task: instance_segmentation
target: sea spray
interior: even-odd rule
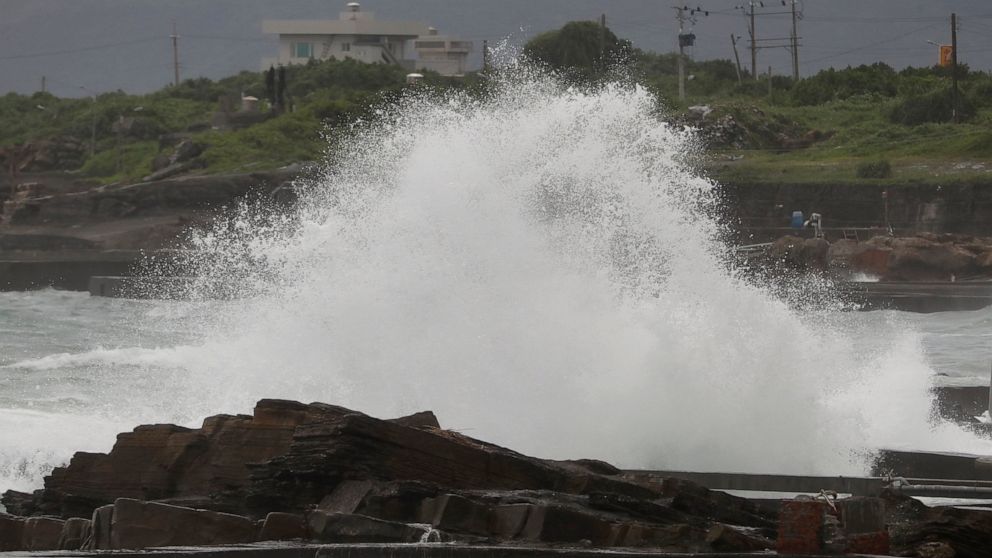
[[[23,360],[5,366],[23,376],[81,365],[101,381],[79,423],[95,426],[44,445],[48,455],[28,463],[28,477],[62,461],[75,449],[106,450],[114,440],[107,431],[131,429],[138,422],[175,422],[193,426],[210,413],[246,413],[257,399],[271,397],[330,402],[385,417],[433,408],[445,427],[545,458],[596,457],[629,467],[837,474],[863,473],[872,448],[893,447],[992,452],[992,448],[952,425],[930,422],[932,372],[917,334],[897,317],[870,329],[872,343],[863,343],[863,316],[785,303],[735,269],[723,243],[718,185],[696,174],[689,163],[698,150],[690,131],[669,126],[659,116],[657,99],[639,87],[622,83],[581,90],[523,69],[482,96],[412,94],[336,140],[336,152],[320,177],[301,187],[299,207],[274,211],[248,206],[193,236],[183,270],[198,275],[190,303],[164,303],[136,317],[189,335],[169,345],[122,346]],[[12,465],[56,424],[21,421],[25,430],[0,435],[0,442],[16,441]]]
[[[192,378],[197,390],[224,409],[238,409],[261,395],[326,400],[385,417],[431,407],[451,427],[531,453],[551,457],[598,457],[629,466],[751,471],[850,473],[865,471],[868,450],[885,445],[934,445],[971,438],[954,427],[930,425],[929,370],[916,336],[894,332],[886,344],[854,352],[848,335],[744,282],[726,260],[716,185],[692,172],[685,160],[697,150],[690,132],[669,126],[658,117],[658,101],[641,87],[618,84],[579,90],[524,69],[497,84],[488,97],[411,95],[343,142],[336,161],[306,193],[289,235],[284,227],[254,227],[244,218],[223,224],[223,241],[200,239],[233,257],[213,259],[203,275],[203,285],[235,276],[237,288],[264,294],[234,306],[206,346],[224,356],[221,367]],[[897,424],[879,417],[892,415],[890,404],[913,418]],[[907,363],[898,380],[913,389],[892,389],[894,369]],[[265,273],[244,274],[245,261]]]

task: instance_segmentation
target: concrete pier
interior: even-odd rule
[[[992,305],[992,281],[962,281],[960,282],[848,282],[838,284],[838,290],[848,300],[863,305],[863,310],[874,310],[885,309],[924,313],[947,311],[964,311],[977,310]]]

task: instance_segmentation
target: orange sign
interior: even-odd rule
[[[949,45],[940,45],[939,58],[939,65],[943,67],[947,67],[953,65],[953,57],[954,51],[953,46]]]

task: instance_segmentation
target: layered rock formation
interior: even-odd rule
[[[587,460],[560,462],[538,459],[443,429],[430,412],[385,421],[337,406],[263,399],[251,415],[209,417],[198,430],[168,425],[147,425],[121,435],[108,454],[79,453],[45,479],[45,487],[32,494],[6,492],[1,501],[13,515],[0,515],[0,550],[115,550],[187,545],[207,546],[290,540],[318,543],[426,543],[449,542],[562,547],[643,547],[673,551],[755,552],[772,548],[885,553],[891,537],[906,553],[942,544],[966,556],[990,537],[989,519],[966,512],[919,510],[903,499],[855,499],[836,502],[808,501],[785,505],[782,517],[749,501],[678,479],[652,479],[626,474],[605,463]],[[886,507],[902,524],[888,527],[883,519]]]
[[[876,236],[866,241],[846,239],[829,242],[825,240],[785,236],[775,241],[766,253],[768,265],[781,265],[800,271],[825,271],[842,278],[862,274],[884,281],[947,281],[992,277],[992,239],[964,235],[922,233],[909,237]]]

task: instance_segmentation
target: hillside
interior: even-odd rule
[[[950,78],[947,68],[911,68],[898,72],[883,64],[821,72],[796,84],[781,76],[752,80],[745,74],[739,85],[734,65],[728,61],[689,62],[688,101],[676,104],[676,56],[631,50],[621,74],[658,94],[660,113],[670,121],[697,127],[706,149],[705,167],[711,176],[724,181],[805,182],[910,182],[975,178],[991,171],[985,162],[992,154],[992,75],[960,68],[959,124],[951,123]],[[58,171],[75,180],[105,184],[157,179],[179,175],[258,171],[325,157],[355,120],[371,115],[374,107],[400,94],[406,86],[404,71],[395,67],[332,60],[287,68],[281,102],[277,75],[249,71],[217,81],[201,78],[145,95],[107,93],[89,98],[59,98],[47,93],[0,96],[0,161],[6,171],[3,181],[19,181],[13,174]],[[422,86],[439,90],[463,89],[473,94],[485,94],[484,82],[474,75],[459,81],[428,74]],[[579,75],[584,82],[598,82],[616,75],[616,67],[605,74],[594,68]],[[259,98],[254,107],[243,106],[242,97]]]

